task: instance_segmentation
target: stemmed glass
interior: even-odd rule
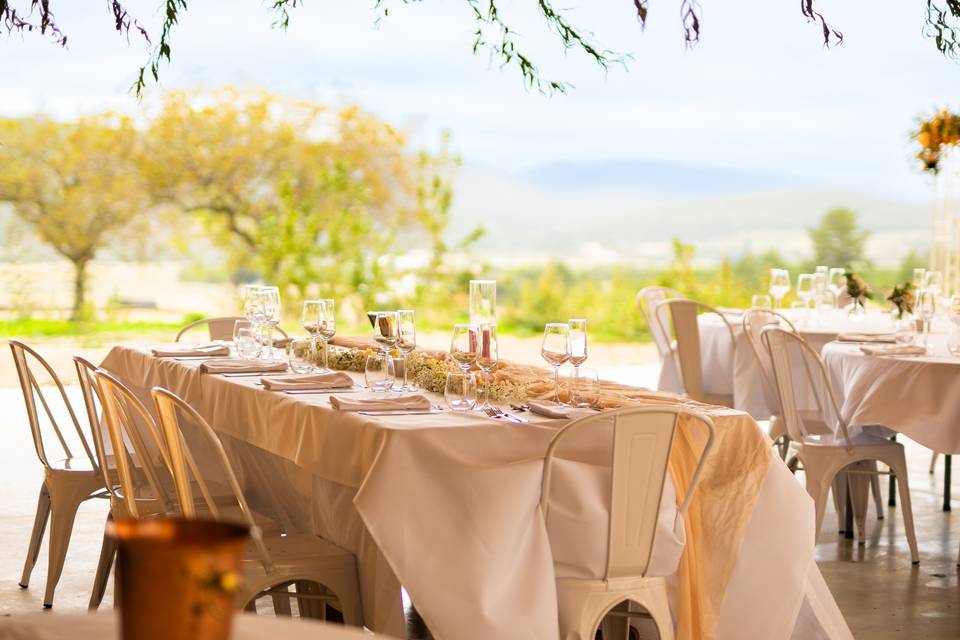
[[[770,273],[770,283],[769,292],[774,297],[777,307],[782,307],[782,299],[790,290],[791,285],[789,271],[782,269],[773,268]]]
[[[810,302],[816,294],[815,288],[816,282],[813,274],[799,274],[796,293],[803,302],[804,310],[804,316],[801,321],[806,322],[809,311]]]
[[[924,289],[926,278],[926,268],[913,268],[913,277],[912,281],[913,289],[917,294]]]
[[[417,391],[416,386],[408,383],[408,358],[410,353],[416,349],[416,336],[415,313],[413,310],[401,310],[397,312],[398,322],[398,341],[397,346],[403,357],[403,383],[400,389],[402,391]]]
[[[315,364],[317,360],[317,342],[320,330],[322,300],[305,300],[303,303],[301,319],[301,327],[309,334],[311,341],[311,354]]]
[[[482,372],[484,385],[483,399],[480,408],[482,409],[490,406],[490,389],[492,381],[492,373],[498,363],[498,348],[497,327],[496,323],[483,323],[480,327],[480,350],[477,363]]]
[[[265,351],[270,357],[274,357],[273,338],[273,331],[280,322],[281,312],[281,306],[278,286],[265,286],[260,288],[258,295],[262,297],[262,302],[264,313],[264,325],[266,329],[265,347]]]
[[[390,351],[397,345],[399,338],[397,316],[397,312],[393,311],[382,311],[376,313],[373,333],[375,342],[379,345],[383,353],[385,359],[390,358]]]
[[[472,365],[477,362],[480,354],[480,345],[478,329],[477,325],[471,324],[455,324],[451,340],[450,355],[456,361],[463,371],[467,373]]]
[[[580,366],[586,361],[588,356],[587,323],[587,319],[570,319],[567,323],[569,330],[571,354],[569,360],[574,366],[575,378],[579,377]]]
[[[330,373],[329,365],[329,341],[336,335],[335,303],[334,299],[323,299],[320,302],[319,330],[318,332],[324,348],[322,373]]]
[[[923,290],[919,297],[919,314],[923,321],[923,347],[926,352],[928,349],[929,337],[932,321],[935,315],[936,309],[936,296],[931,290]]]
[[[831,268],[829,271],[829,288],[834,294],[834,298],[835,306],[839,307],[839,303],[841,294],[846,287],[846,282],[845,269],[841,268]]]
[[[571,355],[570,332],[568,324],[564,323],[546,323],[541,348],[541,355],[554,369],[555,393],[555,401],[561,405],[559,393],[559,367],[569,360]]]
[[[244,316],[255,333],[258,337],[258,341],[263,342],[259,337],[262,331],[263,324],[265,320],[265,311],[261,291],[262,287],[259,285],[247,285],[244,290]]]
[[[934,297],[939,297],[942,291],[943,281],[943,277],[941,271],[927,271],[925,275],[923,289],[932,293]]]

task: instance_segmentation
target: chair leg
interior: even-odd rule
[[[879,476],[873,475],[871,477],[870,488],[873,495],[876,513],[878,520],[883,520],[885,516],[883,501],[883,498],[881,492]]]
[[[116,550],[116,545],[114,539],[105,533],[102,542],[101,551],[96,574],[89,604],[87,609],[91,611],[97,610],[102,601],[112,569],[114,562]],[[108,514],[107,520],[108,524],[112,519]]]
[[[934,474],[937,461],[939,456],[939,452],[933,452],[932,455],[930,464],[929,469],[929,474]]]
[[[842,534],[846,533],[846,514],[848,487],[848,477],[846,473],[840,472],[834,478],[832,485],[832,493],[834,505],[838,520],[838,533]]]
[[[868,509],[868,496],[870,489],[870,483],[869,478],[860,474],[852,473],[848,475],[848,484],[851,496],[851,502],[855,518],[856,528],[859,534],[859,544],[865,544],[866,513]],[[855,465],[861,467],[867,466],[862,464]]]
[[[274,611],[276,616],[280,616],[291,617],[292,615],[291,604],[290,597],[286,597],[281,595],[271,595]]]
[[[49,482],[48,486],[51,504],[48,570],[44,600],[44,608],[52,608],[55,590],[62,572],[77,511],[80,505],[89,495],[87,487],[69,483]]]
[[[816,516],[815,521],[815,542],[821,529],[825,511],[826,504],[829,497],[829,492],[831,487],[831,483],[820,478],[811,478],[809,470],[806,482],[806,488],[809,495],[814,499]]]
[[[19,586],[23,588],[28,588],[31,575],[37,560],[50,513],[50,497],[45,483],[43,483],[40,490],[36,514],[23,571]]]
[[[904,522],[904,528],[906,533],[911,554],[911,559],[913,564],[919,564],[919,556],[914,526],[911,501],[907,477],[907,471],[905,459],[902,459],[897,465],[896,471],[898,480],[898,485],[901,509]]]

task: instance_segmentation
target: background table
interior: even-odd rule
[[[436,637],[446,640],[504,638],[554,639],[558,636],[554,563],[582,575],[595,575],[605,553],[605,507],[602,481],[610,453],[595,445],[562,456],[573,464],[557,466],[566,486],[576,488],[567,524],[581,525],[576,536],[548,530],[538,508],[543,453],[561,421],[521,424],[490,420],[470,413],[382,418],[332,411],[325,395],[294,395],[268,392],[256,386],[256,379],[201,375],[193,363],[151,357],[147,348],[116,347],[102,365],[142,391],[160,385],[187,399],[208,419],[228,445],[251,501],[276,505],[291,526],[312,531],[358,554],[366,619],[375,629],[403,635],[398,585],[403,584]],[[726,554],[733,568],[718,613],[717,638],[789,639],[796,628],[805,630],[801,637],[847,638],[851,636],[813,560],[812,502],[783,464],[766,448],[770,461],[740,543]],[[658,532],[653,558],[661,571],[670,572],[678,559],[670,528]],[[759,429],[747,414],[713,408],[714,418],[743,429]],[[736,487],[734,482],[719,494],[702,497],[705,505],[720,519]]]
[[[52,612],[29,614],[0,618],[0,640],[112,640],[119,637],[118,620],[113,611],[106,611],[94,614],[60,614]],[[368,640],[372,637],[363,630],[313,621],[296,620],[241,614],[235,618],[231,640],[270,640],[282,638],[288,640]]]

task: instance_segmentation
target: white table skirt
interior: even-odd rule
[[[554,555],[572,558],[580,570],[593,571],[590,561],[582,564],[583,550],[603,550],[593,542],[562,552],[556,542],[574,537],[548,533],[537,508],[543,451],[558,425],[518,425],[449,414],[401,417],[390,421],[330,411],[324,397],[271,394],[255,387],[255,379],[197,375],[192,364],[152,358],[141,349],[115,348],[103,365],[142,390],[160,384],[188,398],[238,452],[245,484],[262,499],[286,502],[293,519],[358,554],[364,585],[365,614],[378,628],[398,635],[399,583],[403,583],[436,636],[445,640],[501,637],[557,638]],[[850,638],[850,634],[813,562],[812,502],[778,459],[772,462],[755,506],[720,613],[718,638],[790,638],[797,628],[818,630],[812,637]],[[770,550],[768,541],[793,539],[790,553]],[[589,524],[596,516],[585,511],[578,519]]]
[[[19,615],[0,618],[0,640],[113,640],[120,637],[118,619],[112,610],[92,614],[61,614],[53,612]],[[238,614],[235,619],[231,640],[265,640],[275,638],[287,640],[361,640],[370,638],[369,634],[359,629],[314,621],[296,620],[246,614]]]
[[[857,429],[880,426],[894,430],[935,451],[960,455],[960,359],[949,354],[946,348],[946,337],[941,334],[931,336],[932,354],[927,356],[897,357],[866,356],[857,345],[832,343],[824,347],[823,354],[835,392],[841,405],[841,413],[850,428]]]

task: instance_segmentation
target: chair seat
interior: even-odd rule
[[[330,542],[312,534],[293,534],[291,535],[264,535],[264,543],[268,550],[277,569],[289,568],[303,565],[307,563],[311,565],[330,565],[346,562],[354,563],[353,554]],[[247,559],[260,561],[255,548],[251,545],[248,549]]]
[[[55,460],[50,460],[48,467],[50,471],[57,472],[67,472],[88,473],[92,474],[96,471],[88,457],[74,457]]]
[[[715,394],[705,393],[704,396],[703,402],[707,404],[732,408],[734,403],[733,395],[723,394]]]
[[[858,449],[878,447],[888,449],[892,447],[901,447],[903,446],[895,441],[861,431],[851,437],[849,442],[844,440],[840,436],[831,434],[818,437],[808,437],[803,442],[804,447],[818,448],[822,447],[837,448],[851,446],[858,448]]]

